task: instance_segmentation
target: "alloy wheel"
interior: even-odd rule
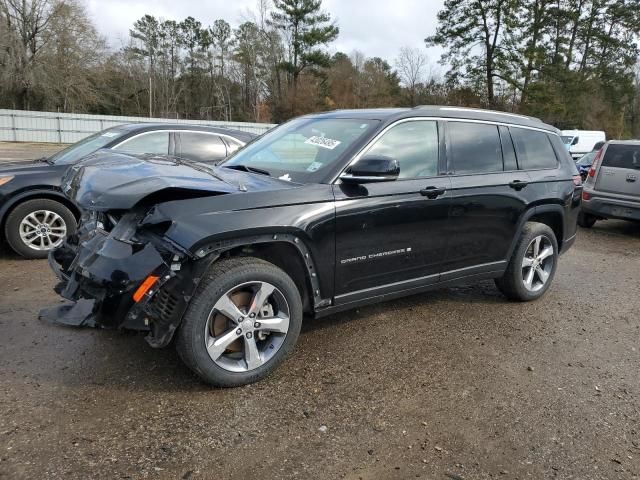
[[[232,372],[247,372],[260,367],[270,360],[278,351],[283,343],[289,328],[290,312],[286,299],[280,290],[268,282],[256,281],[239,285],[226,292],[215,304],[210,313],[205,328],[205,343],[209,356],[219,367]]]
[[[67,226],[63,218],[55,212],[48,210],[36,210],[25,216],[20,223],[19,228],[20,239],[30,248],[39,251],[50,250],[57,247],[62,244],[67,232]]]
[[[525,288],[532,292],[536,292],[544,288],[553,270],[555,260],[553,243],[546,236],[541,235],[536,237],[531,241],[526,250],[522,262],[522,278]]]

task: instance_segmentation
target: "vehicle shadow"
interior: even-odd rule
[[[591,229],[578,228],[581,232],[590,231],[596,233],[614,235],[618,235],[630,237],[640,237],[640,222],[635,222],[620,220],[604,220],[600,221],[597,221]]]
[[[454,287],[448,287],[420,293],[397,299],[374,304],[338,313],[317,319],[309,318],[303,323],[302,333],[312,332],[319,329],[329,328],[344,322],[356,322],[360,319],[364,319],[376,314],[391,314],[400,309],[414,310],[420,308],[427,308],[431,307],[442,308],[444,304],[462,303],[467,304],[482,304],[486,306],[508,302],[506,298],[500,294],[493,282],[489,280],[470,285],[462,285]]]
[[[16,260],[23,259],[21,256],[14,252],[8,244],[4,241],[0,241],[0,259],[9,260]]]
[[[39,352],[28,368],[39,372],[20,372],[35,375],[46,374],[48,381],[65,385],[69,387],[82,386],[120,390],[128,390],[174,392],[207,392],[215,389],[205,384],[182,363],[173,344],[163,349],[153,349],[145,342],[143,334],[133,332],[81,329],[44,324],[53,343],[66,345],[63,350],[47,348]],[[330,342],[331,330],[339,326],[358,326],[368,324],[372,316],[393,317],[403,311],[420,311],[426,307],[434,313],[444,309],[457,310],[456,304],[469,304],[469,308],[489,308],[493,305],[509,302],[497,291],[492,282],[482,282],[476,285],[446,288],[339,313],[318,319],[307,318],[302,325],[301,339],[323,332],[324,341]],[[317,352],[329,347],[328,343],[318,345],[314,342],[300,342],[293,354],[298,360],[315,356]],[[286,376],[293,373],[285,371],[284,376],[275,374],[260,383],[286,383]]]

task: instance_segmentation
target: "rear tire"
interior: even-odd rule
[[[76,232],[77,225],[76,220],[72,212],[64,205],[56,200],[41,198],[26,201],[17,205],[8,216],[5,225],[5,237],[8,243],[15,252],[28,259],[35,259],[46,258],[49,252],[61,245],[65,237]]]
[[[580,211],[582,212],[579,212],[577,222],[580,227],[587,228],[592,228],[596,222],[598,217],[594,217],[596,216]]]
[[[179,355],[186,365],[207,383],[220,387],[236,387],[261,380],[274,370],[292,350],[298,338],[303,318],[303,308],[299,291],[292,279],[281,269],[261,259],[250,257],[239,257],[216,261],[201,282],[187,310],[177,335],[176,345]]]
[[[553,230],[545,224],[534,222],[527,222],[523,228],[522,233],[503,276],[495,280],[496,286],[507,298],[517,301],[530,301],[540,298],[547,290],[551,284],[557,267],[558,251],[558,244]]]

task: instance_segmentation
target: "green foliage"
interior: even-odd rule
[[[326,45],[335,40],[339,33],[339,29],[336,25],[329,23],[331,19],[330,15],[321,11],[321,0],[274,0],[275,11],[271,12],[271,17],[269,24],[277,30],[282,32],[289,41],[289,52],[288,59],[281,63],[282,68],[289,72],[294,83],[302,71],[309,67],[328,67],[330,63],[329,55],[318,47]]]
[[[638,41],[640,34],[640,0],[445,0],[435,32],[425,40],[428,46],[441,46],[443,76],[436,72],[423,50],[411,46],[401,47],[393,65],[380,57],[366,58],[361,52],[327,54],[330,45],[340,32],[320,0],[286,0],[262,1],[252,20],[233,27],[223,18],[206,24],[191,16],[181,21],[145,15],[132,24],[128,46],[117,51],[109,50],[85,12],[79,0],[0,0],[0,107],[207,119],[281,122],[295,115],[326,109],[442,104],[494,108],[537,116],[561,128],[604,129],[611,138],[640,137],[640,77]]]
[[[638,62],[638,36],[640,32],[640,0],[447,0],[438,15],[439,23],[436,34],[426,39],[427,45],[438,45],[446,49],[441,61],[448,66],[447,80],[451,86],[463,85],[477,92],[484,92],[481,104],[535,115],[561,128],[580,128],[603,129],[612,137],[617,138],[633,134],[629,106],[638,95],[634,69]]]

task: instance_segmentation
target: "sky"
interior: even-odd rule
[[[438,12],[445,0],[323,0],[323,9],[329,12],[340,28],[340,36],[329,48],[330,52],[341,51],[349,54],[355,50],[362,51],[367,57],[379,56],[393,62],[402,46],[425,49],[431,63],[435,64],[439,59],[440,50],[436,48],[426,50],[423,39],[435,31]],[[105,35],[112,46],[117,48],[126,43],[128,32],[135,20],[147,13],[163,19],[181,20],[188,16],[192,16],[206,25],[212,24],[215,19],[223,18],[234,27],[250,18],[250,11],[255,9],[258,0],[148,0],[144,1],[126,0],[86,0],[88,12],[100,32]]]

